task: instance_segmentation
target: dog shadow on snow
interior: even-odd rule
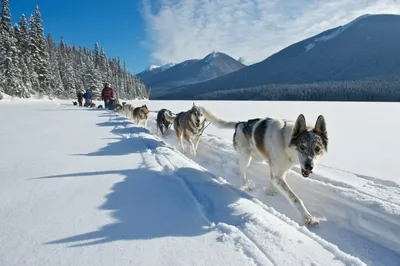
[[[166,144],[164,142],[157,140],[153,138],[149,138],[149,131],[143,127],[137,126],[130,120],[126,118],[119,116],[115,114],[103,114],[98,117],[109,117],[108,121],[97,123],[96,125],[100,127],[106,127],[110,128],[110,132],[115,135],[115,137],[109,138],[110,142],[105,146],[96,151],[85,154],[74,154],[72,155],[87,156],[112,156],[125,155],[135,153],[141,153],[149,149],[152,149],[159,146],[163,146]]]
[[[150,239],[168,237],[190,237],[205,234],[210,231],[211,223],[225,222],[229,224],[236,224],[245,217],[233,213],[229,206],[238,200],[238,197],[247,197],[245,193],[235,192],[235,188],[229,189],[213,181],[215,176],[207,172],[188,167],[182,167],[174,169],[165,168],[161,171],[151,170],[143,160],[141,168],[133,169],[114,170],[73,173],[40,177],[35,179],[80,178],[95,178],[100,175],[120,175],[125,176],[124,180],[113,185],[110,193],[105,196],[105,202],[97,209],[105,211],[111,211],[111,215],[117,221],[104,225],[96,230],[62,238],[44,244],[67,244],[71,247],[87,246],[124,240]],[[111,143],[97,152],[86,155],[93,156],[124,154],[129,150],[130,153],[141,153],[147,150],[152,150],[165,145],[164,142],[148,138],[144,135],[128,139],[122,138],[116,143]],[[111,127],[115,135],[131,133],[137,134],[148,133],[146,129],[138,127],[124,128],[125,119],[110,119],[110,121],[99,124],[99,126]],[[121,150],[121,146],[127,146],[126,150]]]
[[[228,206],[237,201],[239,194],[234,192],[212,181],[210,173],[191,168],[178,168],[172,171],[155,171],[148,168],[140,168],[129,170],[116,170],[78,173],[41,177],[42,178],[88,178],[100,175],[122,175],[126,178],[112,187],[111,191],[105,198],[105,202],[98,209],[112,211],[112,215],[117,221],[105,225],[93,231],[63,238],[46,243],[47,244],[68,244],[72,247],[89,246],[123,240],[139,240],[169,237],[190,237],[205,234],[210,231],[210,222],[225,222],[233,225],[245,217],[233,213]]]

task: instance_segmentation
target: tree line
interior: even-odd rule
[[[118,97],[123,99],[148,98],[148,93],[145,86],[135,75],[127,72],[126,63],[121,61],[119,57],[107,57],[103,48],[96,41],[94,49],[73,45],[67,45],[62,38],[57,45],[50,33],[45,38],[40,11],[37,5],[35,11],[28,20],[23,13],[18,23],[12,26],[8,0],[2,0],[0,24],[0,91],[12,96],[26,98],[36,95],[40,97],[45,96],[61,98],[74,98],[79,90],[91,89],[95,91],[101,91],[104,82],[110,82]]]
[[[268,100],[275,101],[279,100],[284,101],[368,101],[391,102],[400,102],[400,78],[392,76],[383,76],[361,80],[345,81],[328,81],[305,84],[269,84],[255,87],[230,90],[224,90],[206,93],[193,97],[194,99],[203,100]]]

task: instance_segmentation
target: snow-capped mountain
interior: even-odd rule
[[[226,54],[218,52],[213,52],[201,59],[192,59],[176,64],[171,63],[160,67],[156,66],[151,66],[146,70],[137,75],[146,85],[154,90],[166,89],[205,81],[228,74],[243,68],[246,66]]]
[[[155,65],[151,65],[139,74],[143,74],[147,72],[152,72],[152,73],[156,72],[160,72],[166,70],[171,67],[175,65],[175,63],[167,63],[169,64],[160,65],[162,66]]]
[[[163,98],[168,99],[187,99],[194,98],[199,95],[215,91],[248,88],[269,84],[302,84],[326,81],[332,81],[337,82],[362,80],[367,78],[386,77],[390,76],[400,77],[400,15],[364,15],[345,25],[325,31],[317,35],[289,46],[259,63],[251,65],[233,73],[202,83],[190,85],[172,90]]]

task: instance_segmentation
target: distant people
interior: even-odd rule
[[[105,87],[103,88],[101,96],[103,101],[104,101],[104,108],[106,109],[110,109],[110,107],[114,106],[115,98],[115,90],[110,87],[110,83],[106,82],[108,83],[105,83]]]
[[[80,89],[77,94],[77,96],[78,102],[80,107],[82,107],[83,97],[83,93]]]
[[[84,100],[85,98],[85,102],[84,107],[90,107],[92,103],[92,91],[90,90],[86,90],[86,91],[83,95]]]

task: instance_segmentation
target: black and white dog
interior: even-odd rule
[[[171,111],[164,108],[165,109],[161,109],[157,114],[156,125],[157,123],[157,130],[159,130],[161,132],[162,136],[165,136],[168,132],[172,123],[165,118],[165,113],[167,113],[171,116],[172,116],[172,112]]]

